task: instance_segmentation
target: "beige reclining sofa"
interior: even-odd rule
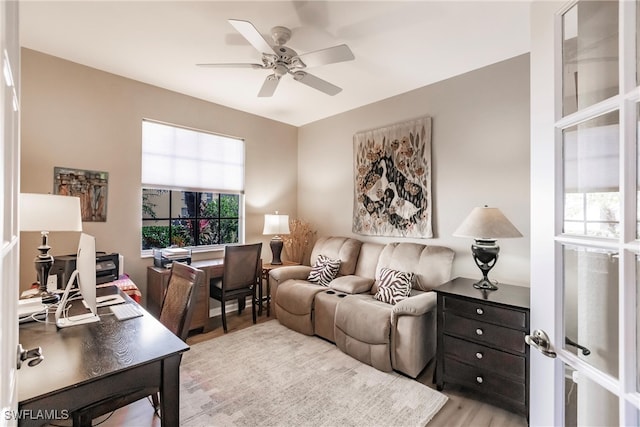
[[[310,261],[313,266],[323,256],[332,260],[341,260],[336,277],[325,286],[308,281],[312,266],[284,267],[270,271],[271,295],[277,318],[284,325],[303,334],[320,336],[336,344],[341,351],[382,371],[397,370],[415,379],[435,355],[436,335],[436,296],[432,289],[450,280],[454,253],[450,248],[413,243],[393,243],[385,244],[366,242],[344,237],[321,237],[313,246]],[[391,273],[411,281],[411,289],[408,297],[388,302],[375,299],[379,287],[390,280],[383,278]],[[378,298],[386,299],[378,293]]]

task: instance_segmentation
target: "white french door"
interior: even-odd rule
[[[19,244],[18,219],[19,165],[19,54],[18,29],[18,1],[0,1],[0,63],[2,67],[0,78],[0,133],[2,140],[0,151],[0,186],[2,194],[0,205],[0,226],[2,241],[0,248],[0,420],[0,426],[9,425],[16,425],[17,421],[10,411],[16,411],[18,404],[17,400],[16,367],[18,336],[17,303],[19,287]]]
[[[600,426],[640,425],[640,359],[638,297],[640,286],[640,241],[638,127],[640,119],[640,90],[637,72],[640,55],[639,30],[640,1],[626,0],[588,1],[581,0],[568,3],[534,1],[531,8],[531,140],[532,200],[531,329],[547,333],[554,358],[531,349],[531,399],[530,420],[532,425]]]

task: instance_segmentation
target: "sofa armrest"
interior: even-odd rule
[[[403,315],[420,316],[434,309],[437,303],[437,297],[435,292],[429,291],[430,292],[425,292],[412,296],[401,301],[392,308],[392,317],[398,317]]]
[[[270,288],[271,298],[272,302],[276,300],[278,286],[282,283],[288,280],[306,280],[311,270],[311,266],[287,266],[274,269],[270,271],[268,279]]]
[[[292,279],[306,280],[308,277],[311,270],[311,266],[288,266],[274,269],[269,272],[270,277],[274,279],[276,282],[281,283],[287,280]]]

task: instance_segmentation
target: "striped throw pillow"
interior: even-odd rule
[[[321,254],[318,257],[308,277],[307,281],[324,286],[328,286],[329,284],[336,276],[340,267],[341,261],[340,259],[331,259],[328,257]]]
[[[378,290],[374,296],[375,299],[390,304],[394,305],[408,297],[412,288],[412,282],[415,274],[398,271],[387,268],[381,268],[378,289]]]

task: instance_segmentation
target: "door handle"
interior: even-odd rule
[[[532,347],[537,349],[544,355],[551,358],[555,358],[557,355],[551,348],[550,341],[546,333],[542,330],[534,330],[533,335],[525,335],[525,342]]]
[[[37,347],[29,350],[24,349],[21,344],[18,344],[17,353],[17,369],[21,368],[23,362],[29,360],[27,363],[30,367],[36,366],[44,360],[44,356],[42,355],[42,351],[41,347]]]

